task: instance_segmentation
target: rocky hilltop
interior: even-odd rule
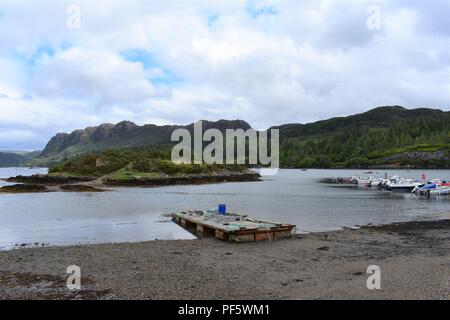
[[[328,119],[305,124],[296,123],[280,125],[271,129],[280,129],[280,165],[284,168],[366,168],[387,167],[410,168],[450,168],[450,112],[437,109],[423,108],[409,109],[399,106],[383,106],[358,114]],[[24,164],[38,166],[52,166],[64,160],[78,156],[106,150],[132,148],[152,148],[164,153],[163,157],[167,158],[174,143],[169,140],[174,129],[183,128],[193,132],[193,124],[183,126],[179,125],[166,125],[160,126],[149,124],[140,126],[130,121],[123,121],[116,124],[104,124],[74,131],[70,133],[57,133],[48,143],[40,155]],[[228,129],[249,129],[251,125],[241,120],[220,120],[215,122],[203,121],[203,130],[214,128],[224,131]],[[5,160],[15,158],[10,155],[4,155]]]
[[[80,154],[95,151],[117,148],[139,147],[141,146],[162,148],[171,145],[170,137],[174,129],[183,128],[193,132],[194,123],[185,126],[173,125],[166,125],[160,126],[149,124],[140,126],[130,121],[123,121],[114,125],[108,123],[97,126],[76,130],[70,133],[59,133],[52,137],[40,155],[35,159],[36,163],[55,162]],[[223,132],[227,129],[241,129],[246,130],[252,127],[246,122],[241,120],[221,120],[217,121],[203,121],[203,130],[214,128],[221,130]]]

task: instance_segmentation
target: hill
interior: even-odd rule
[[[288,124],[277,127],[280,131],[280,160],[283,167],[317,167],[321,168],[336,167],[440,167],[450,167],[450,113],[435,109],[420,108],[411,110],[398,106],[387,106],[373,109],[367,112],[346,117],[339,117],[308,124]]]
[[[150,148],[127,148],[125,149],[111,149],[73,157],[51,167],[47,175],[18,176],[5,179],[9,182],[18,184],[0,188],[1,193],[47,192],[58,191],[83,192],[90,191],[105,191],[104,186],[156,186],[182,184],[196,184],[226,182],[259,181],[260,177],[258,173],[250,170],[245,165],[191,164],[175,164],[168,158],[168,154]]]
[[[222,177],[227,176],[226,172],[238,175],[243,173],[248,174],[247,167],[243,165],[193,164],[174,164],[170,159],[169,154],[148,148],[128,148],[126,149],[114,149],[91,153],[87,155],[76,156],[51,167],[49,170],[50,175],[70,177],[103,177],[103,180],[112,181],[116,183],[139,179],[156,179],[172,177],[175,178],[188,177],[192,178],[197,176],[206,177],[218,176]]]
[[[0,167],[18,167],[23,166],[28,162],[40,154],[40,151],[35,151],[31,152],[25,151],[0,151]]]
[[[184,128],[193,133],[193,124],[183,126],[171,125],[157,126],[152,124],[140,126],[128,121],[123,121],[115,125],[111,124],[102,124],[98,126],[85,128],[86,129],[76,130],[69,134],[65,133],[58,133],[49,141],[40,155],[35,159],[34,163],[38,165],[43,164],[55,163],[75,156],[91,152],[109,149],[140,147],[150,147],[162,149],[168,149],[173,144],[170,140],[171,135],[174,130],[180,128]],[[249,124],[241,120],[220,120],[215,122],[207,121],[203,121],[203,130],[211,128],[217,128],[223,132],[227,129],[242,129],[246,130],[250,128]]]
[[[373,109],[364,113],[343,117],[339,117],[307,124],[287,124],[275,127],[280,130],[280,162],[282,167],[315,167],[319,168],[342,167],[409,167],[450,168],[450,112],[426,108],[408,109],[398,106],[385,106]],[[59,133],[52,138],[39,156],[32,161],[33,165],[42,165],[55,164],[63,160],[77,156],[110,149],[137,148],[152,148],[167,155],[172,145],[170,138],[172,131],[178,128],[185,128],[192,132],[193,124],[185,126],[165,126],[147,125],[139,126],[127,120],[114,125],[106,124],[66,133]],[[236,120],[232,121],[221,120],[216,122],[203,121],[203,129],[216,128],[222,131],[226,129],[249,129],[250,125],[246,121]]]

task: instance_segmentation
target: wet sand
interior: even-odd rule
[[[450,220],[423,222],[411,222],[375,227],[302,235],[289,239],[270,242],[257,242],[240,244],[223,242],[210,238],[195,240],[165,241],[56,247],[29,248],[0,252],[0,299],[450,299]],[[82,272],[82,287],[80,291],[71,291],[66,288],[66,268],[70,265],[79,265]],[[368,265],[378,265],[381,271],[381,290],[368,290],[366,283],[370,274],[366,273]]]

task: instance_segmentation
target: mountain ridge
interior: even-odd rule
[[[186,129],[192,132],[194,125],[193,123],[186,125],[164,125],[160,126],[152,124],[145,124],[140,126],[130,121],[125,120],[115,124],[107,123],[75,130],[70,133],[58,133],[50,139],[43,151],[36,159],[62,160],[71,156],[90,151],[97,151],[109,148],[139,147],[143,146],[150,147],[167,147],[171,144],[170,137],[172,133],[175,129]],[[226,129],[242,129],[246,130],[251,128],[249,124],[242,120],[226,120],[222,119],[217,121],[211,121],[203,120],[203,130],[211,128],[216,128],[223,132]]]
[[[27,162],[31,160],[37,156],[42,152],[40,151],[10,151],[4,150],[6,151],[0,151],[0,167],[17,167],[24,166]]]
[[[270,127],[280,130],[280,158],[282,167],[340,167],[372,165],[376,163],[383,163],[384,159],[396,159],[401,163],[401,159],[391,155],[404,153],[408,163],[412,163],[411,154],[423,154],[417,151],[432,152],[446,150],[450,144],[450,112],[438,109],[424,108],[409,109],[399,106],[380,106],[362,113],[303,124],[293,123]],[[193,131],[193,123],[186,125],[164,125],[160,126],[152,124],[139,125],[125,120],[115,124],[107,123],[75,130],[70,133],[58,133],[50,139],[42,153],[32,161],[32,165],[47,165],[79,155],[109,149],[147,147],[168,151],[173,143],[170,139],[172,131],[178,128],[184,128]],[[251,129],[250,124],[242,120],[221,120],[216,121],[203,121],[203,130],[215,127],[222,131],[226,129]],[[440,159],[434,165],[450,167],[446,159]],[[429,155],[423,165],[427,166],[433,158]]]
[[[442,114],[450,115],[450,111],[444,111],[439,109],[425,108],[408,109],[401,106],[394,105],[396,106],[382,106],[371,109],[365,112],[346,116],[334,117],[327,119],[304,124],[300,123],[290,123],[277,126],[272,126],[271,129],[278,129],[283,130],[285,134],[289,134],[289,130],[296,130],[312,128],[313,130],[317,130],[322,124],[333,124],[328,128],[336,130],[341,127],[349,124],[349,122],[361,121],[360,125],[363,124],[379,127],[383,127],[387,126],[393,122],[412,118],[417,119],[422,119],[425,117],[434,116]],[[371,118],[367,120],[363,119],[367,117]],[[386,118],[390,116],[394,118]]]

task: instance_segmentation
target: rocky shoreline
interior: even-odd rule
[[[153,187],[175,185],[204,184],[212,183],[233,182],[241,182],[260,181],[260,175],[252,171],[211,175],[195,174],[180,176],[165,176],[153,178],[135,177],[128,179],[113,179],[107,176],[101,177],[94,177],[54,175],[45,175],[17,176],[4,179],[5,182],[16,183],[13,185],[8,185],[0,188],[0,193],[29,193],[52,192],[62,191],[71,192],[98,192],[107,191],[109,187]]]
[[[417,221],[380,226],[368,226],[355,230],[347,230],[306,234],[283,240],[235,244],[208,238],[193,240],[178,240],[51,247],[22,248],[0,252],[0,299],[437,299],[450,299],[450,220],[434,221]],[[81,290],[67,290],[66,285],[66,270],[69,265],[78,265],[82,271]],[[367,288],[368,266],[379,266],[381,274],[381,289],[371,290]]]
[[[4,181],[14,183],[32,184],[43,185],[60,185],[76,183],[85,182],[90,182],[96,179],[93,177],[71,176],[57,175],[37,174],[34,175],[26,176],[20,175],[13,177],[6,178]]]
[[[136,178],[127,180],[109,179],[107,178],[103,180],[103,184],[110,186],[159,186],[176,185],[199,184],[217,183],[226,182],[240,182],[259,181],[261,177],[257,174],[249,173],[244,173],[240,174],[223,175],[191,175],[183,177],[173,177],[151,178]]]

